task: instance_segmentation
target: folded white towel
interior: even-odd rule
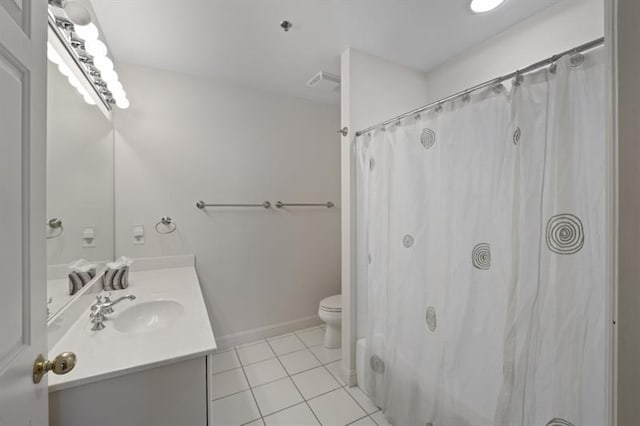
[[[113,262],[107,263],[107,268],[115,270],[119,269],[125,266],[130,266],[133,262],[132,258],[127,257],[123,256]]]
[[[73,262],[68,265],[69,270],[73,272],[88,272],[96,269],[97,265],[93,263],[89,263],[86,259],[81,258]]]

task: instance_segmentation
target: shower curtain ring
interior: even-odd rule
[[[520,70],[516,70],[514,78],[513,86],[521,86],[519,85],[523,82],[524,78],[521,74]]]

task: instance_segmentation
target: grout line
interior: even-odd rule
[[[379,425],[371,415],[369,415],[369,416],[375,425],[379,426]],[[372,414],[374,414],[373,412]]]
[[[241,424],[241,426],[244,426],[249,425],[257,421],[260,421],[263,426],[265,425],[265,423],[262,417],[261,418],[254,420],[251,421],[246,423]]]
[[[232,396],[245,392],[248,390],[250,390],[250,388],[249,388],[239,391],[226,395],[216,398],[215,398],[210,401],[216,401]]]
[[[321,426],[323,425],[320,421],[320,420],[316,414],[308,403],[307,400],[302,393],[295,382],[289,374],[279,357],[276,357],[287,375],[290,381],[291,381],[306,405]],[[269,342],[267,342],[267,343],[273,351]]]
[[[245,364],[242,363],[242,361],[240,361],[242,367],[246,367],[250,366],[263,362],[271,360],[277,357],[278,356],[273,356],[275,357],[268,358],[258,361]]]
[[[239,367],[234,367],[229,369],[221,370],[215,373],[211,374],[212,377],[222,373],[224,373],[238,369],[242,368],[242,366],[237,366]]]
[[[364,416],[353,421],[347,424],[348,425],[346,426],[351,425],[357,422],[369,417],[369,415],[365,415],[367,416]],[[375,421],[374,422],[375,424]]]
[[[345,391],[354,401],[367,415],[368,417],[369,413],[367,411],[356,399],[348,390],[349,389],[344,388]],[[366,394],[364,395],[368,397]]]
[[[249,381],[246,373],[244,369],[244,367],[242,367],[242,371],[244,375],[248,385],[250,386],[249,390],[251,394],[258,411],[260,417],[259,418],[263,423],[264,425],[264,422],[261,410]],[[239,360],[239,356],[237,352],[237,348],[234,348],[234,350]],[[254,421],[256,420],[251,420]]]
[[[339,390],[343,388],[338,387],[328,391],[322,393],[314,396],[308,399],[308,401],[310,401],[326,395],[328,394]]]

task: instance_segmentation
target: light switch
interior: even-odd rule
[[[82,231],[83,247],[88,248],[96,247],[95,246],[95,226],[93,225],[84,225]]]
[[[140,245],[144,244],[144,226],[142,225],[134,225],[132,229],[132,241],[134,245]]]

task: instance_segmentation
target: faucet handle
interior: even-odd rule
[[[106,319],[103,314],[99,311],[91,320],[91,322],[93,325],[91,329],[93,331],[98,331],[103,329],[106,327],[104,323]]]

